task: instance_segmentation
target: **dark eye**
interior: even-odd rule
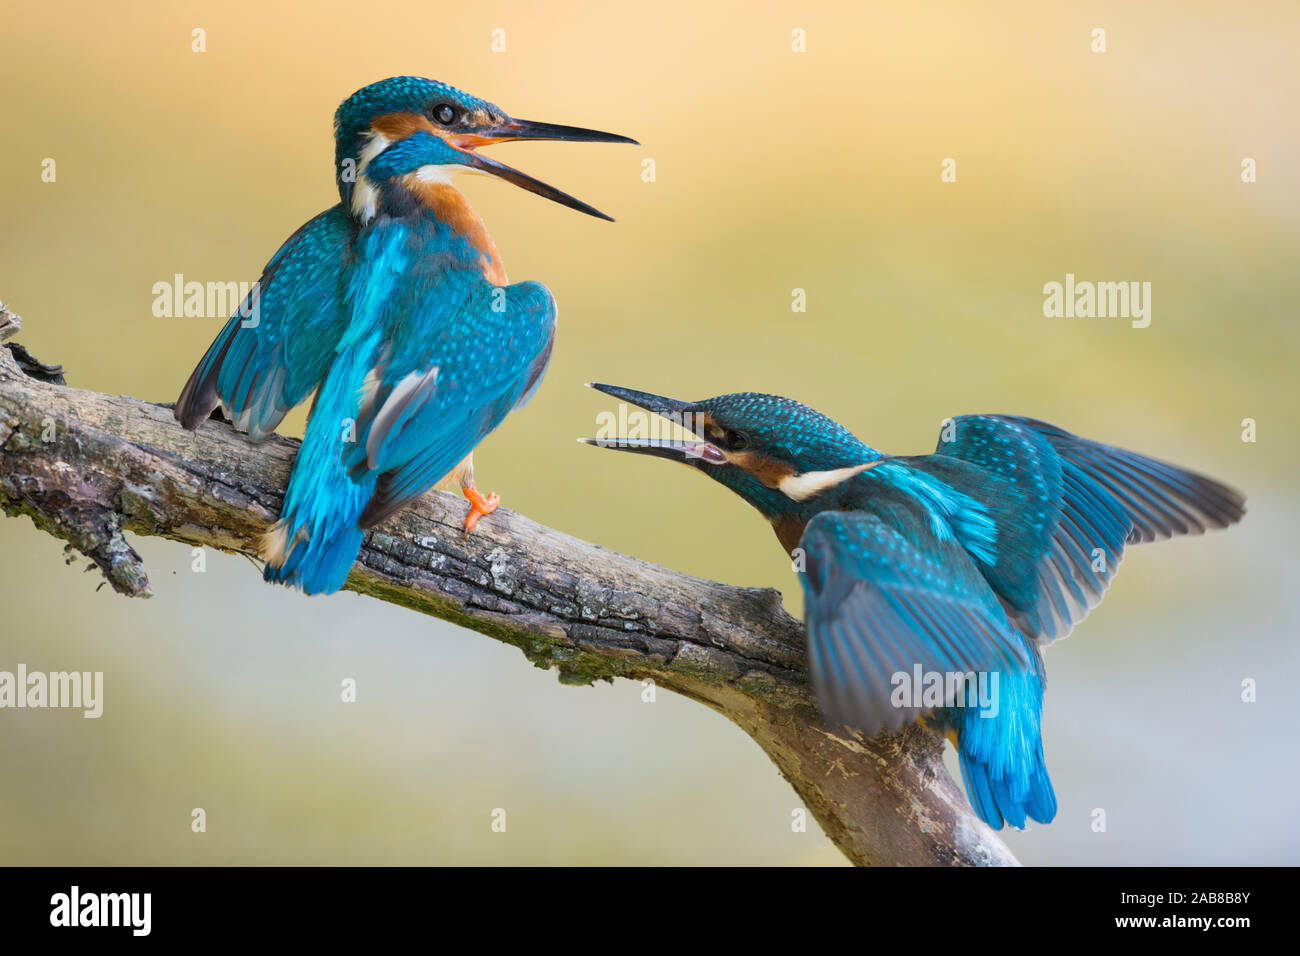
[[[455,108],[448,104],[443,103],[437,106],[433,109],[432,114],[433,118],[440,124],[446,126],[450,125],[455,121],[457,114]]]
[[[736,451],[745,449],[749,444],[749,437],[743,433],[732,431],[726,431],[724,438],[724,442],[728,450]]]

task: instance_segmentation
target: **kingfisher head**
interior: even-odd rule
[[[654,414],[665,423],[663,433],[678,425],[695,438],[634,435],[580,439],[583,443],[675,460],[691,466],[732,489],[769,518],[821,510],[834,500],[834,492],[853,478],[882,461],[883,457],[834,420],[792,399],[752,392],[728,394],[693,403],[617,386],[591,383],[593,388]]]
[[[607,220],[611,217],[557,189],[477,152],[478,147],[513,140],[562,140],[588,142],[636,143],[627,137],[593,130],[511,118],[499,107],[440,82],[424,78],[407,76],[386,79],[360,89],[341,104],[335,115],[336,173],[342,203],[361,222],[374,216],[384,184],[396,181],[445,183],[458,171],[472,171],[492,175],[579,211]]]

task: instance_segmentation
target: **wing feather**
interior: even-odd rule
[[[395,344],[378,380],[374,401],[367,404],[357,422],[357,445],[348,459],[349,472],[357,481],[367,475],[378,475],[375,493],[360,520],[362,527],[373,527],[406,506],[443,478],[536,389],[549,355],[555,327],[555,305],[548,289],[535,282],[519,283],[502,289],[475,275],[453,290],[442,288],[438,297],[430,300],[417,320],[407,323],[411,336]]]
[[[1018,627],[1045,643],[1066,636],[1102,599],[1129,545],[1228,526],[1244,515],[1244,498],[1234,490],[1203,476],[1125,450],[1093,442],[1037,420],[1012,416],[963,416],[953,420],[953,431],[938,443],[937,456],[955,457],[978,465],[984,472],[982,489],[962,488],[980,499],[999,500],[997,562],[982,569]]]
[[[807,565],[801,576],[806,595],[809,654],[814,687],[821,706],[832,719],[869,733],[899,728],[930,709],[916,702],[899,707],[892,698],[896,673],[911,678],[917,665],[926,673],[961,674],[1029,666],[1026,648],[969,555],[953,540],[939,541],[921,515],[905,531],[866,511],[820,513],[809,522],[802,539]]]
[[[346,326],[346,282],[356,228],[338,205],[311,219],[289,238],[268,263],[255,289],[225,325],[184,386],[175,406],[175,417],[186,428],[195,429],[220,404],[238,429],[246,431],[256,442],[271,433],[291,408],[300,403],[320,384],[329,369]]]

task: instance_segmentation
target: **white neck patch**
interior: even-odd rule
[[[421,182],[428,182],[446,184],[450,184],[453,175],[466,168],[456,164],[446,164],[444,165],[426,165],[419,168],[416,172],[416,179]]]
[[[805,472],[801,474],[787,476],[780,481],[778,487],[785,495],[793,500],[802,502],[825,492],[851,478],[877,465],[879,460],[863,464],[830,470]]]
[[[364,173],[373,159],[385,150],[390,144],[390,140],[381,133],[372,132],[368,141],[358,156],[355,182],[352,189],[351,208],[353,215],[363,223],[369,222],[375,216],[378,190]]]

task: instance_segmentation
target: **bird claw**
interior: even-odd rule
[[[496,493],[490,493],[485,497],[472,486],[463,489],[463,493],[472,506],[464,524],[464,532],[467,536],[473,529],[480,517],[490,514],[499,507],[500,499]]]

